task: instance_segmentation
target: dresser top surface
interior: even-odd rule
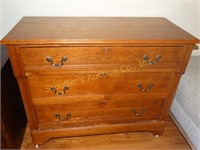
[[[179,27],[164,18],[140,17],[23,17],[15,27],[0,41],[4,44],[48,44],[87,43],[105,43],[103,44],[115,43],[143,44],[143,43],[147,44],[164,43],[162,44],[171,43],[199,43],[199,40]]]

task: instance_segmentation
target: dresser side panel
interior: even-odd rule
[[[194,45],[192,44],[186,44],[185,46],[184,44],[183,51],[183,58],[182,56],[179,66],[180,66],[180,70],[177,74],[176,72],[176,77],[175,79],[171,90],[167,101],[164,106],[163,112],[161,116],[161,120],[167,120],[168,114],[173,101],[174,97],[176,93],[177,88],[181,77],[184,73],[186,69],[188,63],[191,56],[192,51],[194,47]]]
[[[29,126],[31,130],[33,129],[37,129],[38,127],[37,120],[34,108],[32,101],[32,100],[29,87],[28,83],[27,78],[17,78],[17,79],[21,93],[22,97],[26,112],[28,120]]]
[[[188,64],[189,60],[191,56],[191,54],[193,50],[195,45],[191,44],[187,45],[186,46],[185,44],[184,49],[186,49],[185,57],[184,58],[181,68],[181,72],[184,73]]]
[[[21,76],[21,69],[20,71],[19,67],[20,69],[18,59],[16,53],[15,46],[13,45],[6,45],[6,47],[9,53],[9,56],[11,63],[14,74],[14,75],[16,78]]]
[[[17,79],[20,90],[22,97],[26,112],[29,124],[30,129],[37,129],[37,121],[34,108],[32,104],[32,100],[29,88],[28,82],[26,78],[22,78],[22,77],[24,73],[23,69],[24,67],[21,62],[21,59],[19,53],[19,47],[15,45],[6,45],[7,49],[8,49],[11,63],[14,74]]]
[[[168,98],[164,106],[162,115],[161,116],[161,120],[167,120],[170,108],[172,104],[176,91],[181,77],[181,74],[177,74],[172,87]]]

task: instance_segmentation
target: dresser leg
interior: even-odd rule
[[[35,145],[35,148],[38,149],[39,149],[39,145]]]

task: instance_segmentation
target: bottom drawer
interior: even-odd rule
[[[67,127],[78,126],[95,125],[109,123],[115,123],[132,122],[140,120],[144,120],[158,119],[161,113],[164,101],[165,100],[122,100],[103,100],[99,101],[89,101],[78,103],[80,102],[68,102],[64,104],[52,105],[35,105],[35,109],[39,125],[39,128],[48,128],[48,127],[52,128]]]

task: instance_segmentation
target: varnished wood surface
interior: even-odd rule
[[[133,123],[128,123],[127,121],[125,124],[122,118],[122,123],[112,124],[105,124],[89,126],[82,126],[69,128],[53,129],[31,130],[34,145],[38,144],[40,145],[52,138],[71,137],[79,136],[94,135],[98,135],[116,133],[127,133],[136,131],[139,132],[147,131],[152,133],[155,135],[162,135],[167,122],[165,121],[159,121],[155,120],[151,121],[149,120],[141,121],[137,121]]]
[[[64,57],[68,58],[66,62],[64,62],[64,66],[73,65],[79,65],[104,64],[108,65],[109,64],[114,64],[119,63],[117,64],[137,63],[143,61],[144,61],[144,55],[147,55],[151,61],[155,61],[157,55],[161,55],[161,59],[159,61],[158,65],[153,66],[151,67],[156,67],[163,63],[167,63],[165,65],[170,62],[173,62],[175,66],[180,60],[181,55],[182,57],[182,46],[173,46],[175,47],[163,46],[157,47],[151,46],[147,47],[143,46],[129,47],[106,47],[108,46],[100,47],[65,47],[60,46],[56,47],[49,47],[21,48],[21,53],[23,61],[25,66],[49,66],[50,64],[46,59],[47,57],[51,57],[55,64],[60,64],[61,59]]]
[[[138,100],[140,101],[132,100],[133,101],[127,100],[122,101],[124,102],[118,101],[109,101],[103,100],[101,101],[85,101],[87,102],[81,104],[76,102],[70,102],[66,104],[68,105],[41,105],[35,106],[36,114],[38,117],[39,128],[41,123],[45,123],[49,125],[45,127],[47,127],[52,128],[50,127],[58,128],[62,126],[68,127],[69,124],[72,127],[79,126],[83,126],[83,124],[88,124],[93,125],[104,124],[113,122],[117,123],[117,121],[112,121],[114,120],[118,120],[118,123],[125,122],[121,120],[118,119],[120,118],[125,119],[130,121],[128,122],[133,122],[137,120],[149,120],[152,118],[158,118],[161,113],[163,104],[164,102],[161,100],[154,100],[148,101],[142,100],[144,101]],[[137,116],[136,113],[140,113],[145,114],[142,116]],[[70,114],[70,118],[66,119],[66,114]],[[60,116],[61,120],[59,120],[59,118],[55,116],[57,114],[61,115]],[[145,109],[145,113],[141,111]]]
[[[190,34],[183,30],[164,18],[147,18],[115,17],[51,17],[24,17],[13,29],[1,42],[5,44],[46,44],[85,43],[124,43],[154,43],[197,43],[200,41]]]
[[[167,117],[179,80],[187,65],[194,43],[199,43],[198,39],[184,31],[164,18],[128,18],[80,17],[24,17],[2,41],[8,48],[15,77],[17,77],[27,114],[34,144],[42,144],[50,138],[55,138],[75,136],[92,135],[114,133],[119,133],[137,131],[148,131],[154,134],[162,135],[167,122]],[[56,121],[54,117],[58,112],[62,118],[67,114],[72,114],[72,119],[71,127],[63,125],[64,120]],[[144,107],[148,109],[146,113],[130,117],[130,109],[129,104],[135,107],[136,111],[140,113],[141,109]],[[63,65],[51,67],[51,62],[47,62],[46,57],[52,57],[54,63],[60,63],[63,56],[68,58]],[[125,66],[131,65],[135,71],[130,71],[118,72],[123,64]],[[147,54],[152,65],[146,65],[144,62],[149,60],[143,56]],[[69,90],[62,94],[64,86],[69,86]],[[85,123],[73,124],[77,118]],[[116,72],[110,74],[105,71],[109,70],[114,71],[114,68]],[[141,90],[137,87],[138,83],[142,84]],[[148,88],[151,83],[155,85],[149,90]],[[157,55],[161,55],[161,59],[156,60]],[[111,95],[109,100],[105,98]],[[51,86],[55,87],[53,92]],[[112,117],[117,114],[119,117]],[[88,103],[92,100],[92,105]],[[134,104],[129,102],[134,100]],[[69,103],[74,101],[74,105]],[[131,122],[131,117],[135,120]],[[93,119],[92,115],[97,118]],[[65,128],[61,128],[62,124]],[[116,100],[116,95],[119,95]]]
[[[24,67],[26,76],[36,75],[61,74],[66,74],[75,72],[79,74],[84,71],[91,72],[103,71],[106,70],[114,74],[124,72],[139,71],[143,70],[152,71],[159,71],[163,69],[166,71],[168,70],[172,71],[176,70],[178,71],[180,67],[180,61],[183,56],[183,46],[171,46],[173,47],[165,46],[157,46],[159,47],[151,46],[148,47],[144,46],[138,46],[132,47],[128,46],[122,47],[110,47],[106,46],[98,47],[69,47],[65,46],[51,47],[28,47],[21,47],[17,54],[23,60],[20,60]],[[157,56],[161,56],[156,65],[148,65],[144,59],[144,55],[148,56],[150,61],[155,62]],[[63,57],[67,59],[60,67],[51,66],[51,62],[46,61],[47,58],[51,58],[54,64],[60,65]]]
[[[106,71],[112,74],[125,73],[125,72],[152,71],[152,72],[159,71],[180,71],[180,63],[184,56],[183,45],[165,46],[161,45],[157,46],[152,46],[138,45],[136,46],[123,46],[125,47],[101,46],[97,47],[93,46],[89,47],[87,46],[83,47],[79,47],[75,46],[74,47],[62,46],[37,46],[33,47],[33,46],[28,47],[28,46],[17,48],[17,55],[19,58],[19,63],[23,65],[22,70],[22,76],[43,75],[55,75],[68,74],[72,73],[79,74],[86,72],[91,72],[95,73],[100,72],[102,73]],[[144,58],[145,55],[148,56],[150,62],[155,62],[157,57],[161,56],[156,65],[148,65],[146,60]],[[62,66],[52,66],[52,64],[45,59],[51,58],[54,64],[60,65],[63,57],[67,58],[67,59]]]
[[[170,118],[168,123],[163,134],[163,135],[158,138],[155,138],[151,133],[147,132],[142,132],[126,133],[118,134],[98,135],[90,136],[76,137],[66,138],[52,139],[48,141],[41,145],[40,144],[40,149],[78,149],[82,150],[87,149],[98,150],[109,149],[118,150],[147,149],[178,149],[176,150],[184,149],[191,150],[190,146],[188,144],[178,129],[172,121]],[[24,135],[23,143],[21,147],[21,149],[33,149],[34,147],[32,143],[30,132],[29,128],[27,126],[25,137]]]
[[[58,92],[63,92],[64,87],[70,87],[62,96],[74,95],[97,94],[113,94],[138,93],[142,93],[141,89],[137,86],[140,82],[142,85],[142,89],[148,89],[149,85],[153,83],[153,87],[149,91],[149,93],[169,92],[172,86],[175,77],[174,73],[138,73],[133,74],[116,74],[104,77],[101,76],[101,74],[94,74],[74,75],[52,76],[33,76],[28,78],[29,83],[31,90],[31,94],[33,98],[46,97],[61,97],[54,93],[56,91],[51,91],[51,87],[55,87]]]

